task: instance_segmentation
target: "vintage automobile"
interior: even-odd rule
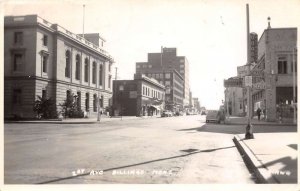
[[[208,110],[206,117],[206,123],[213,121],[219,123],[220,123],[222,118],[220,110]]]
[[[171,111],[166,110],[162,112],[161,117],[172,117],[173,115]]]

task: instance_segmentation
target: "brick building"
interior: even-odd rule
[[[165,87],[153,78],[148,77],[142,74],[135,74],[134,80],[113,80],[113,115],[116,116],[120,115],[131,116],[145,116],[160,115],[162,110],[164,109],[165,93]]]
[[[103,108],[109,106],[112,95],[111,74],[113,59],[104,49],[105,40],[97,34],[86,34],[84,38],[69,31],[57,24],[53,24],[36,15],[28,15],[24,16],[6,16],[4,20],[4,78],[5,82],[4,89],[4,100],[5,117],[19,116],[26,118],[30,118],[35,116],[33,112],[33,104],[38,95],[54,99],[59,112],[60,109],[59,104],[65,100],[68,93],[74,93],[77,97],[77,105],[89,115],[93,115],[97,111],[96,98],[100,98],[100,106]]]

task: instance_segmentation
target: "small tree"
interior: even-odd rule
[[[57,118],[58,116],[56,109],[55,101],[50,98],[47,98],[49,99],[39,96],[36,97],[38,98],[34,103],[33,111],[37,114],[37,116],[38,118],[51,119]]]
[[[62,108],[62,114],[66,119],[66,117],[73,118],[82,118],[84,117],[84,113],[77,105],[74,94],[72,93],[73,94],[68,94],[67,99],[61,104],[60,105]]]

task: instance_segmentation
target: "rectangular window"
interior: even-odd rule
[[[22,70],[23,60],[23,55],[21,54],[14,54],[14,61],[13,70],[16,71],[20,71]]]
[[[278,74],[287,74],[287,61],[286,57],[279,57],[278,60]]]
[[[22,96],[22,90],[20,89],[14,89],[13,92],[13,104],[21,104]]]
[[[47,93],[47,91],[46,90],[42,90],[42,99],[46,99]]]
[[[47,55],[43,55],[42,58],[42,71],[45,73],[47,73],[47,68],[48,56]]]
[[[81,92],[77,92],[77,101],[76,99],[77,104],[77,108],[80,109],[81,109]]]
[[[136,68],[140,68],[140,65],[136,65]]]
[[[93,111],[96,112],[97,112],[97,96],[95,93],[94,95],[93,98],[94,96],[93,101]]]
[[[15,32],[14,35],[14,43],[17,45],[22,45],[23,43],[23,32]]]
[[[43,35],[43,45],[46,46],[47,46],[48,42],[48,36],[47,35]]]
[[[297,72],[297,61],[295,61],[295,64],[292,62],[291,63],[291,72],[294,72],[293,66],[294,67],[295,66],[295,72],[296,74]]]
[[[170,79],[170,73],[166,73],[165,76],[166,79]]]
[[[111,88],[111,75],[109,75],[108,80],[108,88]]]

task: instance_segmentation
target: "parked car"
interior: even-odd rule
[[[218,122],[216,123],[220,123],[221,119],[219,113],[219,111],[217,110],[208,110],[206,117],[206,123],[213,121]]]
[[[162,112],[161,117],[172,117],[173,115],[171,111],[166,110]]]

